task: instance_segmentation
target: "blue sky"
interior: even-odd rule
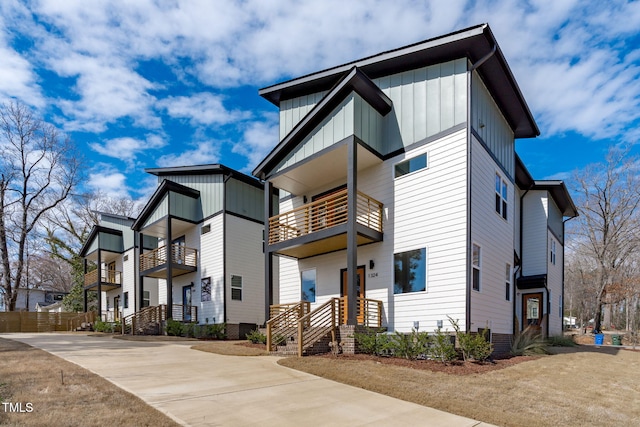
[[[220,163],[249,173],[278,141],[277,108],[258,96],[258,89],[284,80],[488,21],[509,63],[541,131],[540,138],[517,141],[517,150],[535,179],[571,179],[572,172],[601,159],[611,144],[630,144],[637,154],[640,124],[640,2],[557,0],[523,1],[410,1],[339,0],[283,1],[168,1],[137,0],[107,1],[59,0],[25,1],[3,0],[0,4],[0,103],[17,99],[69,134],[86,156],[86,190],[99,190],[113,196],[148,197],[156,185],[155,177],[144,173],[143,168],[195,164]]]

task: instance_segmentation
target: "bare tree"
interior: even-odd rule
[[[576,176],[575,180],[579,185],[578,208],[580,215],[572,225],[573,242],[576,251],[593,261],[593,270],[590,274],[593,287],[595,308],[594,319],[594,331],[600,331],[602,324],[602,310],[607,289],[622,281],[624,266],[633,261],[638,248],[639,236],[640,179],[638,175],[638,160],[634,158],[627,158],[625,152],[613,149],[607,155],[605,163],[588,167]]]
[[[26,245],[28,237],[37,230],[44,215],[64,201],[79,181],[79,168],[80,160],[73,143],[53,126],[36,118],[26,106],[14,102],[0,106],[0,264],[2,276],[0,280],[7,310],[14,310],[17,296],[17,290],[22,286],[26,257]]]

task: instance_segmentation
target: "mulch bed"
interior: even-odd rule
[[[482,374],[488,372],[506,368],[524,362],[537,359],[537,356],[518,356],[495,359],[492,361],[483,363],[468,361],[456,361],[445,364],[434,360],[410,360],[402,358],[376,356],[365,354],[357,354],[353,355],[341,354],[337,356],[329,353],[310,357],[334,358],[342,360],[369,360],[377,363],[430,371],[456,375]]]

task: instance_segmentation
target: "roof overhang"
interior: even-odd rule
[[[579,215],[576,207],[563,181],[559,180],[535,180],[532,189],[535,190],[545,190],[549,192],[564,217],[575,217]]]
[[[360,70],[354,66],[340,78],[322,99],[289,133],[254,170],[252,174],[264,180],[268,178],[272,171],[281,160],[292,150],[340,104],[350,93],[355,92],[360,96],[383,117],[392,110],[392,100]]]
[[[88,254],[89,249],[95,240],[99,238],[99,233],[103,233],[112,234],[118,236],[122,238],[123,234],[122,230],[118,230],[98,225],[94,225],[91,230],[89,235],[86,240],[81,249],[79,255],[82,258],[86,258]]]
[[[488,24],[483,24],[452,33],[341,65],[264,88],[259,91],[260,95],[277,106],[284,100],[328,90],[332,87],[353,67],[357,67],[371,79],[415,69],[426,66],[466,57],[472,64],[483,58],[495,48],[495,54],[491,55],[477,70],[497,103],[500,107],[514,132],[515,138],[527,138],[539,135],[539,130],[500,48]]]
[[[140,231],[143,227],[143,225],[156,208],[161,202],[164,196],[170,192],[175,192],[190,197],[198,199],[200,196],[200,192],[190,187],[185,186],[175,182],[164,179],[158,187],[133,224],[131,228],[135,231]]]
[[[144,171],[158,177],[167,176],[207,175],[211,175],[220,174],[230,176],[258,188],[262,188],[262,183],[253,177],[221,164],[204,164],[206,165],[183,166],[156,168],[148,168]]]

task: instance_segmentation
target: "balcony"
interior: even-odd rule
[[[347,220],[348,216],[347,199],[347,188],[334,193],[329,196],[304,205],[290,211],[269,218],[269,229],[268,242],[271,251],[296,258],[304,258],[347,248]],[[356,226],[358,245],[382,241],[383,226],[382,215],[383,204],[362,192],[357,192],[356,205]]]
[[[119,271],[103,269],[101,270],[100,281],[101,291],[109,291],[115,289],[120,288],[122,284],[122,272]],[[85,274],[85,278],[84,282],[85,286],[85,289],[93,288],[98,286],[98,268],[92,271]]]
[[[150,277],[161,278],[166,278],[166,273],[168,266],[167,246],[166,245],[140,255],[140,270],[142,275]],[[182,245],[173,244],[169,246],[171,257],[172,277],[183,275],[197,270],[197,250],[193,248],[189,248]]]

